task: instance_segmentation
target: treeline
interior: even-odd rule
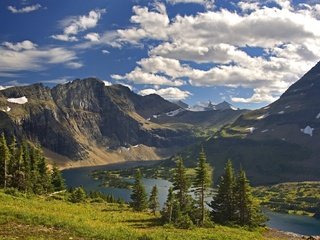
[[[41,150],[26,141],[22,141],[21,143],[17,143],[15,136],[9,141],[2,132],[0,139],[0,188],[13,188],[24,192],[38,194],[44,194],[64,190],[65,188],[65,184],[61,174],[57,167],[53,167],[53,169],[49,170],[46,160]]]
[[[177,158],[173,179],[173,187],[170,188],[165,205],[161,211],[161,218],[164,224],[172,224],[180,228],[189,228],[193,226],[211,226],[215,223],[226,225],[236,225],[254,227],[258,226],[267,221],[260,209],[259,205],[252,195],[251,187],[247,178],[244,170],[240,170],[238,174],[235,173],[231,160],[226,163],[224,174],[221,176],[216,194],[212,194],[208,191],[213,184],[212,179],[213,169],[207,162],[204,150],[202,149],[199,155],[197,167],[195,169],[195,175],[193,180],[188,179],[186,171],[181,157]],[[157,186],[154,186],[149,199],[147,199],[147,195],[141,180],[142,176],[140,170],[137,170],[131,198],[132,200],[131,205],[135,211],[142,211],[148,208],[155,214],[159,206]],[[211,196],[211,202],[209,203],[205,200]],[[190,192],[194,192],[195,197],[191,196]],[[210,206],[210,210],[206,205]]]

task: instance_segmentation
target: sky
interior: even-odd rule
[[[41,82],[49,86],[65,83],[79,78],[96,77],[108,84],[123,84],[142,95],[156,93],[171,101],[181,100],[191,105],[211,101],[216,104],[225,100],[237,107],[253,109],[264,106],[276,100],[282,93],[320,60],[320,0],[299,1],[279,0],[245,0],[241,1],[195,0],[68,0],[61,1],[44,0],[0,0],[0,87],[23,85]]]

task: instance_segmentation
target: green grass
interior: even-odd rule
[[[285,183],[269,186],[259,187],[255,188],[254,193],[260,200],[261,204],[275,211],[280,212],[293,214],[313,216],[317,210],[317,206],[320,202],[320,182],[300,182],[296,183]]]
[[[234,240],[273,239],[264,235],[266,230],[261,228],[250,231],[245,229],[220,226],[216,226],[213,228],[197,228],[189,230],[184,230],[160,226],[158,218],[149,213],[138,213],[134,212],[125,205],[105,203],[91,203],[73,204],[66,201],[34,196],[28,197],[7,195],[0,191],[0,239],[14,239],[9,236],[22,234],[25,228],[26,234],[24,239],[66,239],[69,235],[74,239],[115,239],[119,240],[124,239],[169,239],[180,240],[204,239],[225,240],[230,239]],[[19,230],[16,233],[12,232],[16,228],[8,227],[10,224],[14,226]],[[3,229],[8,229],[6,234]],[[54,238],[54,233],[59,235]],[[32,232],[32,236],[27,234]]]

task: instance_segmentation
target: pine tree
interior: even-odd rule
[[[240,170],[237,180],[235,195],[236,202],[237,222],[240,225],[257,226],[265,221],[265,217],[262,215],[261,211],[252,194],[251,187],[244,171]]]
[[[234,222],[236,218],[235,215],[235,196],[234,192],[235,188],[235,176],[233,167],[232,163],[229,159],[225,167],[225,171],[224,175],[220,179],[220,183],[218,188],[218,192],[213,198],[211,205],[212,210],[211,215],[213,221],[222,224],[226,224]]]
[[[87,197],[86,193],[82,187],[78,187],[74,189],[71,193],[70,197],[70,201],[73,203],[78,203],[83,202],[86,198]]]
[[[20,146],[18,152],[18,153],[14,162],[14,164],[12,167],[12,173],[13,177],[12,182],[12,187],[13,187],[21,191],[21,190],[25,190],[26,186],[24,185],[26,184],[25,179],[25,173],[23,165],[23,148],[24,147]]]
[[[154,185],[151,192],[149,200],[149,207],[152,211],[155,216],[156,214],[156,212],[159,207],[158,194],[158,190],[156,185]]]
[[[173,188],[171,187],[170,186],[168,193],[167,199],[163,209],[161,213],[162,217],[162,219],[166,222],[171,223],[172,221],[173,210],[175,198],[175,196],[173,192]]]
[[[23,160],[24,178],[25,183],[24,186],[24,190],[27,192],[31,192],[32,190],[32,184],[31,173],[30,148],[27,142],[23,140],[21,146],[22,144]]]
[[[54,165],[52,170],[51,177],[51,182],[53,189],[53,191],[61,191],[65,189],[65,183],[60,171],[59,170],[56,165]]]
[[[15,137],[13,137],[11,142],[8,146],[10,153],[10,160],[8,164],[8,175],[9,173],[10,177],[13,177],[15,170],[16,169],[13,169],[16,164],[17,156],[18,155],[17,142]]]
[[[198,201],[199,201],[200,209],[200,224],[204,225],[203,224],[205,221],[205,202],[206,192],[208,189],[212,184],[212,170],[208,163],[207,162],[205,153],[203,148],[202,147],[200,154],[199,153],[198,165],[195,170],[196,172],[195,179],[193,185],[195,187],[195,191],[199,198]]]
[[[8,173],[8,164],[10,160],[10,152],[7,143],[4,133],[2,133],[0,139],[0,187],[6,188],[7,187]]]
[[[135,181],[134,183],[132,192],[131,197],[132,202],[131,203],[132,208],[136,211],[142,211],[146,209],[147,207],[147,197],[144,186],[143,187],[142,181],[142,177],[140,169],[137,169],[135,176]]]
[[[39,174],[41,181],[41,183],[43,187],[44,192],[47,193],[53,191],[53,187],[52,185],[50,176],[47,165],[46,160],[42,155],[39,156],[38,165]]]
[[[187,209],[188,205],[188,192],[190,187],[190,183],[188,179],[186,174],[186,170],[183,164],[183,161],[181,157],[179,157],[176,164],[177,164],[175,171],[173,182],[173,190],[177,191],[177,198],[179,202],[180,208],[181,211],[185,211]]]

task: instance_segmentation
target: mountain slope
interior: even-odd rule
[[[320,62],[298,81],[294,84],[275,102],[266,107],[254,111],[248,112],[239,117],[235,122],[224,127],[214,136],[202,144],[206,149],[211,163],[215,166],[216,176],[220,175],[223,169],[223,165],[228,158],[231,158],[238,169],[242,165],[248,172],[248,174],[255,184],[267,184],[287,181],[320,180],[320,164],[319,160],[320,148]],[[192,164],[192,160],[195,156],[191,153],[198,150],[200,146],[196,146],[183,153],[188,160],[188,164]]]
[[[179,111],[180,107],[156,95],[141,96],[134,93],[128,88],[120,85],[105,86],[103,81],[92,78],[81,80],[77,79],[67,84],[59,85],[51,89],[40,84],[28,86],[10,88],[0,91],[0,132],[4,131],[7,135],[15,135],[19,138],[26,138],[39,143],[50,158],[59,159],[63,162],[66,157],[73,160],[86,160],[86,164],[82,161],[73,163],[73,165],[96,164],[126,160],[156,159],[168,156],[180,149],[193,143],[197,140],[194,134],[193,125],[186,126],[180,122],[162,122],[152,121],[153,116],[161,116],[174,111]],[[216,121],[217,126],[222,122],[230,122],[230,117],[222,114]]]

